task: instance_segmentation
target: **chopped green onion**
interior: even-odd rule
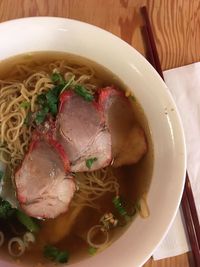
[[[28,109],[30,106],[31,105],[30,102],[24,101],[20,104],[20,106],[21,108]]]
[[[94,97],[91,93],[92,92],[90,92],[82,85],[77,84],[76,86],[75,84],[74,90],[77,94],[81,96],[87,101],[91,101],[95,98]]]
[[[92,255],[96,254],[97,250],[97,248],[93,247],[89,247],[88,252],[91,256]]]
[[[117,196],[113,199],[113,203],[115,207],[119,214],[125,218],[126,222],[129,222],[130,221],[130,217],[127,212],[123,205],[119,196]]]
[[[62,251],[55,247],[56,246],[46,245],[43,252],[44,256],[52,261],[59,263],[64,263],[68,262],[69,257],[69,253],[66,251]]]
[[[88,169],[91,169],[92,166],[95,161],[97,161],[97,160],[96,156],[95,158],[90,158],[86,160],[86,165]]]
[[[113,203],[115,207],[120,214],[120,215],[125,216],[123,215],[127,215],[127,213],[121,202],[121,200],[119,196],[117,196],[113,199]]]
[[[2,199],[1,197],[0,200],[0,218],[5,219],[6,219],[12,216],[13,215],[14,215],[16,209],[12,208],[11,204],[7,201]]]
[[[34,219],[28,216],[22,212],[18,210],[17,209],[16,214],[17,218],[21,224],[22,224],[31,232],[38,232],[39,230],[39,226]]]

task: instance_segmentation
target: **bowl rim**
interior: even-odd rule
[[[140,57],[143,62],[151,69],[151,74],[152,72],[155,78],[155,79],[160,80],[160,85],[162,85],[162,89],[167,88],[166,84],[164,83],[158,74],[153,68],[146,60],[137,50],[121,39],[115,35],[103,29],[91,24],[73,19],[66,18],[62,17],[42,16],[40,16],[36,17],[29,17],[21,18],[5,21],[1,23],[0,24],[0,36],[2,27],[7,26],[5,27],[12,25],[16,23],[23,23],[27,21],[34,23],[37,23],[47,21],[55,22],[58,21],[65,21],[67,25],[67,23],[71,23],[84,26],[84,27],[88,27],[103,33],[103,34],[108,35],[114,40],[121,43],[125,48],[126,46],[129,50],[131,48],[138,57]],[[178,200],[176,204],[173,212],[173,216],[170,219],[168,225],[158,239],[155,247],[145,255],[144,260],[142,261],[140,266],[145,263],[148,258],[149,258],[165,237],[166,236],[168,231],[172,224],[178,210],[182,195],[184,187],[185,180],[186,166],[186,148],[183,128],[179,114],[174,101],[170,93],[166,90],[165,94],[174,106],[177,118],[178,127],[181,134],[180,138],[182,143],[183,154],[182,171],[182,175],[183,175],[181,188],[178,194]]]

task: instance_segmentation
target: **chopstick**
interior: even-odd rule
[[[200,267],[200,226],[198,218],[197,212],[193,195],[189,178],[187,171],[186,173],[186,178],[184,190],[181,203],[184,217],[190,242],[191,247],[194,260],[196,267]],[[148,60],[157,71],[160,75],[163,80],[164,80],[164,78],[159,58],[151,26],[147,10],[145,6],[144,5],[141,9],[141,13],[142,13],[144,19],[145,25],[143,29],[145,36],[146,40],[146,44],[148,52]]]
[[[163,80],[164,80],[164,78],[160,62],[157,49],[156,46],[150,22],[147,10],[145,6],[144,5],[141,9],[141,12],[144,18],[145,22],[145,26],[147,34],[146,38],[150,40],[148,41],[147,45],[150,44],[148,47],[148,50],[152,50],[154,60],[155,64],[153,67],[155,68]],[[150,62],[151,64],[154,62]]]

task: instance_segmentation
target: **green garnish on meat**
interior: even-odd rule
[[[43,93],[37,96],[37,102],[39,105],[39,110],[36,112],[35,119],[36,124],[38,125],[44,122],[46,119],[48,113],[55,117],[56,116],[58,112],[59,100],[60,94],[64,91],[70,88],[73,90],[87,101],[92,101],[94,98],[90,91],[85,87],[82,85],[78,84],[74,86],[73,84],[74,82],[75,77],[73,74],[72,77],[67,81],[66,82],[64,78],[61,73],[56,72],[51,75],[51,79],[54,84],[54,87],[46,92]]]
[[[88,169],[91,169],[92,166],[95,161],[97,161],[97,159],[95,156],[94,158],[90,158],[86,160],[86,165]]]
[[[82,85],[77,84],[76,86],[75,84],[74,90],[78,95],[82,96],[85,100],[89,102],[94,100],[94,97],[88,89]]]
[[[69,253],[66,251],[59,250],[59,249],[54,246],[48,245],[46,245],[43,252],[44,256],[52,261],[59,263],[64,263],[68,262],[69,257]]]

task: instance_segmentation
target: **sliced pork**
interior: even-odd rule
[[[23,161],[21,166],[15,175],[15,182],[18,200],[21,207],[24,212],[33,217],[40,218],[54,218],[66,211],[75,191],[75,184],[73,178],[67,171],[66,166],[70,165],[66,163],[66,157],[64,156],[65,160],[65,164],[63,164],[63,157],[62,152],[60,155],[60,144],[57,144],[55,140],[51,145],[43,140],[36,140],[31,143],[30,148]]]
[[[103,113],[98,107],[97,103],[94,101],[89,102],[80,96],[75,93],[71,91],[67,91],[61,95],[60,100],[60,105],[59,112],[57,120],[57,139],[64,148],[69,158],[71,165],[71,172],[78,172],[95,170],[106,166],[110,164],[111,160],[111,138],[110,133],[106,125]],[[93,164],[88,165],[87,162],[89,161]]]
[[[99,97],[98,104],[100,109],[103,110],[106,121],[111,133],[112,148],[113,166],[118,167],[123,165],[127,165],[137,163],[147,151],[147,145],[143,129],[139,126],[137,126],[134,120],[134,111],[131,103],[129,99],[125,95],[123,91],[115,89],[114,87],[106,87],[99,90]]]

